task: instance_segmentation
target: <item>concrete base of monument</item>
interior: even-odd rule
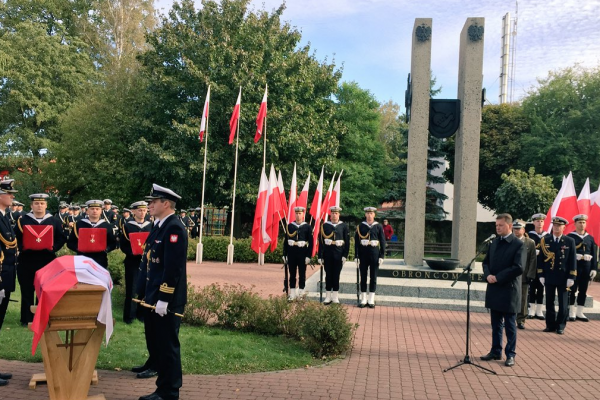
[[[379,270],[376,294],[376,305],[466,311],[467,286],[465,273],[452,288],[452,283],[463,271],[462,267],[447,271],[433,270],[426,265],[422,266],[406,266],[403,259],[386,259]],[[357,305],[357,278],[356,263],[347,261],[341,272],[339,298],[341,303]],[[487,312],[485,305],[485,295],[487,284],[484,280],[481,263],[475,263],[473,267],[471,289],[471,312]],[[319,301],[319,273],[315,273],[306,281],[306,288],[309,298]],[[592,319],[600,319],[600,302],[594,301],[592,297],[588,296],[586,302],[585,315]],[[325,286],[323,282],[323,299],[325,296]]]

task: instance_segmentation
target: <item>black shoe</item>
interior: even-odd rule
[[[515,364],[515,358],[513,357],[508,357],[505,363],[505,366],[510,367],[514,366]]]
[[[501,360],[502,358],[502,356],[500,355],[496,355],[491,352],[483,356],[480,356],[480,359],[484,361],[497,360]]]
[[[359,303],[358,307],[361,308],[363,308],[367,305],[365,304]]]
[[[142,396],[138,399],[140,400],[163,400],[163,398],[159,395],[155,393],[153,393],[148,395]]]
[[[568,321],[572,322],[576,321],[576,318],[572,317],[570,317],[569,316]]]
[[[9,383],[8,380],[2,379],[0,379],[0,386],[5,386]]]
[[[368,307],[372,309],[374,309],[375,308],[375,304],[367,304]]]
[[[576,317],[577,322],[578,321],[589,322],[589,320],[586,316],[585,318],[580,317]]]
[[[11,379],[12,378],[12,374],[10,373],[0,373],[0,379],[5,380]]]
[[[525,324],[523,323],[518,323],[517,327],[520,329],[525,329]]]
[[[123,321],[125,322],[123,323],[130,324],[131,324],[135,321],[132,319],[127,319]]]
[[[322,302],[324,303],[322,304],[326,306],[332,304],[332,301],[327,301],[329,302]]]
[[[564,333],[564,329],[558,329],[557,331],[556,329],[556,333],[560,335],[563,335]]]
[[[530,319],[534,319],[535,317],[535,315],[527,315],[527,317],[525,318]]]
[[[137,374],[136,377],[139,379],[144,379],[151,378],[157,376],[157,371],[156,371],[152,369],[148,369],[144,371]]]
[[[135,366],[130,370],[133,372],[138,373],[143,372],[149,369],[147,365],[145,363],[144,365],[136,366]]]
[[[545,316],[541,315],[543,316],[539,316],[537,315],[536,314],[535,319],[541,320],[545,320]]]

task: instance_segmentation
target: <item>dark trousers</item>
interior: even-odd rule
[[[546,327],[553,330],[557,330],[559,329],[564,330],[566,326],[568,315],[568,295],[566,285],[559,285],[561,286],[547,284],[545,287],[546,291]],[[559,308],[558,314],[556,314],[554,302],[557,296]]]
[[[0,305],[0,330],[1,330],[5,317],[10,298],[11,293],[5,291],[5,296]]]
[[[299,279],[298,286],[301,290],[305,288],[306,274],[306,266],[305,262],[304,257],[289,257],[289,287],[293,289],[296,287],[296,277],[298,273]]]
[[[521,307],[519,312],[517,315],[517,323],[523,323],[524,325],[528,312],[528,305],[527,301],[528,295],[528,289],[529,285],[527,284],[522,284],[521,303]],[[528,279],[526,278],[522,278],[526,281]]]
[[[34,314],[31,311],[31,306],[38,303],[35,296],[34,279],[36,270],[29,266],[19,265],[17,272],[17,277],[19,282],[21,295],[21,305],[20,322],[23,326],[33,321]]]
[[[587,295],[587,290],[589,285],[590,277],[589,279],[590,272],[590,268],[578,268],[578,273],[574,285],[570,288],[569,299],[569,305],[575,305],[575,301],[577,298],[577,305],[584,306]]]
[[[326,291],[339,291],[340,274],[343,266],[342,259],[337,260],[337,259],[333,257],[329,257],[325,256],[324,262],[324,266],[326,275],[325,280]]]
[[[517,333],[516,324],[516,313],[506,313],[494,310],[490,310],[492,330],[492,346],[491,353],[497,355],[501,355],[503,346],[502,347],[503,337],[503,330],[506,330],[506,337],[507,341],[505,349],[506,357],[516,357],[516,351]]]
[[[135,288],[138,279],[139,267],[141,260],[141,256],[130,255],[126,255],[124,262],[125,293],[125,297],[123,315],[123,320],[128,323],[135,319],[137,304],[132,301],[133,294],[137,292]]]
[[[529,288],[529,303],[543,304],[544,289],[544,285],[541,284],[538,277],[536,277],[530,285]]]
[[[360,269],[360,288],[361,292],[367,292],[367,275],[369,275],[369,293],[375,293],[377,284],[377,277],[379,266],[379,261],[378,257],[361,257],[359,269]]]
[[[168,313],[162,317],[154,312],[151,312],[146,315],[145,320],[146,331],[151,331],[149,349],[151,357],[156,356],[156,361],[155,369],[158,373],[156,384],[157,388],[155,392],[165,400],[173,400],[179,398],[179,390],[182,385],[182,373],[180,347],[178,335],[180,326],[181,318],[176,316],[172,313]]]

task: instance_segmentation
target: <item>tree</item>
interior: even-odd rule
[[[500,176],[503,182],[497,190],[495,200],[495,209],[498,214],[503,213],[510,213],[514,218],[518,217],[525,220],[529,219],[531,215],[541,212],[545,213],[552,204],[557,192],[552,182],[552,178],[535,173],[535,168],[531,167],[527,172],[519,170],[510,169],[508,174],[504,173]]]

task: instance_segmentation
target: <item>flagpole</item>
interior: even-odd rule
[[[239,138],[239,122],[241,114],[241,101],[240,106],[239,115],[237,119],[236,136],[236,150],[235,154],[234,175],[233,195],[232,208],[231,220],[230,243],[228,246],[228,251],[227,264],[229,265],[233,264],[234,255],[233,234],[234,223],[235,203],[236,186],[237,174],[238,156]]]
[[[202,185],[201,206],[201,212],[199,221],[200,225],[199,236],[199,242],[197,246],[196,263],[201,264],[203,260],[203,245],[202,241],[203,233],[203,222],[205,190],[205,185],[207,162],[207,157],[208,135],[209,116],[207,112],[206,119],[205,144],[204,159],[203,181]]]
[[[266,147],[267,137],[266,139],[267,133],[267,118],[265,115],[264,122],[264,138],[263,157],[263,168],[265,168],[266,162]]]

